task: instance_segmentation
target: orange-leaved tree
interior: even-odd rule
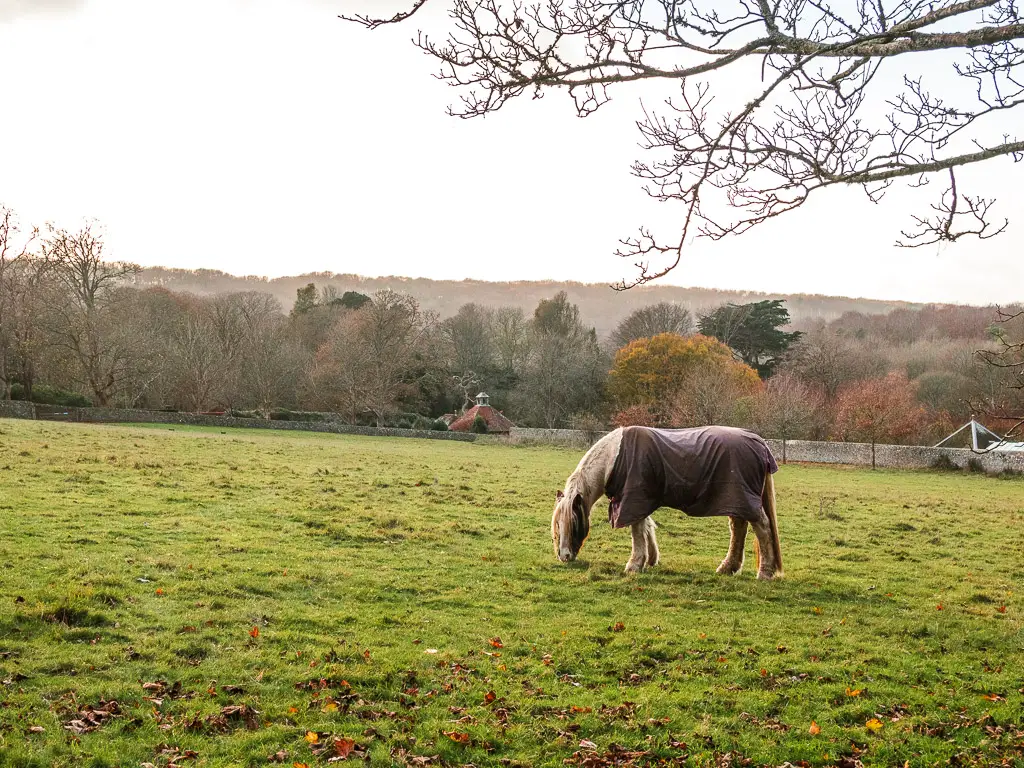
[[[883,377],[859,381],[839,391],[835,424],[836,436],[844,440],[857,439],[870,442],[872,454],[872,467],[875,467],[875,443],[889,441],[898,442],[908,439],[921,428],[926,418],[925,409],[916,401],[916,388],[902,372],[893,372]]]
[[[607,392],[620,413],[642,408],[659,424],[678,423],[681,413],[685,413],[688,420],[708,418],[708,408],[681,408],[681,403],[689,403],[688,393],[709,389],[700,384],[714,380],[719,402],[730,407],[714,409],[717,416],[724,416],[739,396],[752,394],[761,384],[755,371],[745,364],[736,361],[730,348],[718,340],[702,335],[683,337],[672,332],[635,340],[617,352],[607,383]]]

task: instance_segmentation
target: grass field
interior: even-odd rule
[[[638,577],[622,576],[630,537],[603,524],[604,504],[595,509],[594,530],[577,563],[563,566],[554,559],[549,530],[551,503],[580,454],[567,450],[275,432],[71,425],[2,420],[0,435],[0,766],[322,765],[344,757],[377,765],[525,766],[688,765],[1016,765],[1024,764],[1024,643],[1020,583],[1024,575],[1024,482],[976,476],[786,465],[777,477],[786,579],[757,583],[748,542],[748,564],[737,578],[714,575],[729,541],[725,520],[694,520],[667,509],[658,514],[663,565]]]

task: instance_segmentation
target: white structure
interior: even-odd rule
[[[970,428],[972,450],[977,451],[1024,452],[1024,442],[1009,441],[990,430],[972,418],[969,422],[938,443],[933,447],[940,447],[965,430]]]

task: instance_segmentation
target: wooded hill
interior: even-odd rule
[[[833,321],[845,313],[884,314],[898,308],[920,308],[922,304],[820,295],[763,293],[751,291],[729,291],[658,284],[635,288],[623,293],[613,291],[607,284],[545,281],[490,282],[474,280],[457,281],[399,277],[368,278],[357,275],[321,272],[271,279],[254,276],[239,277],[215,270],[189,270],[147,266],[135,281],[139,287],[159,286],[175,291],[205,295],[256,290],[270,293],[280,300],[286,311],[292,306],[298,289],[312,282],[319,288],[333,285],[340,293],[351,290],[367,294],[386,288],[412,295],[424,310],[437,312],[442,318],[454,315],[460,306],[472,302],[491,307],[512,306],[522,308],[529,317],[541,299],[549,298],[564,290],[571,301],[579,306],[581,318],[586,325],[595,327],[600,337],[606,337],[617,324],[631,312],[641,307],[666,301],[682,304],[695,316],[729,302],[745,303],[766,299],[784,299],[795,328],[804,328],[814,320]]]

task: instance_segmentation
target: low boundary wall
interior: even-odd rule
[[[387,437],[403,437],[473,442],[479,437],[474,433],[366,427],[328,421],[310,422],[236,418],[192,413],[108,408],[64,408],[60,406],[36,405],[19,401],[0,401],[0,417],[9,418],[59,420],[92,423],[153,423],[221,427],[291,430]],[[1011,471],[1024,473],[1024,452],[994,452],[979,453],[966,449],[876,444],[875,449],[875,466],[883,468],[914,469],[932,468],[944,457],[956,468],[978,467],[989,473]],[[795,462],[872,466],[872,448],[870,444],[792,440],[785,444],[786,461]],[[526,428],[515,427],[508,436],[487,436],[487,441],[508,444],[559,445],[584,451],[604,434],[579,430]],[[783,459],[783,441],[768,439],[768,444],[779,462]]]
[[[966,469],[970,463],[992,473],[1007,471],[1024,472],[1024,452],[975,452],[969,449],[875,444],[875,466],[886,468],[916,469],[931,468],[944,457],[957,468]],[[863,443],[819,442],[815,441],[786,441],[785,451],[786,461],[864,466],[872,466],[872,445]],[[783,448],[781,440],[767,440],[778,462],[782,462]]]
[[[366,427],[327,421],[310,422],[238,418],[182,412],[156,411],[110,408],[80,408],[45,405],[35,405],[14,401],[0,401],[0,417],[35,419],[89,423],[152,423],[220,427],[310,431],[314,432],[387,437],[406,437],[471,442],[476,440],[477,434],[445,431]]]
[[[971,463],[990,473],[1006,471],[1024,472],[1024,452],[993,452],[977,453],[969,449],[875,444],[875,465],[880,468],[921,469],[932,468],[944,456],[955,467],[966,470]],[[872,445],[865,443],[831,442],[791,440],[785,444],[785,457],[788,462],[797,462],[872,466]],[[533,443],[566,446],[585,450],[603,435],[576,430],[557,430],[514,428],[507,439],[511,443]],[[783,441],[768,439],[768,444],[779,463],[783,462]]]

